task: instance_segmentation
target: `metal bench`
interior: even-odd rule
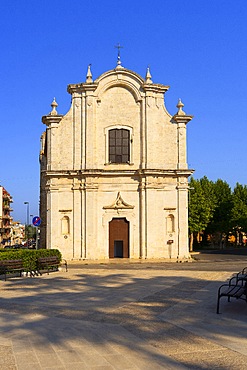
[[[49,275],[50,270],[51,271],[58,271],[58,267],[62,264],[61,263],[60,259],[56,256],[51,256],[47,257],[42,257],[38,258],[37,263],[37,270],[40,275],[42,275],[43,274],[39,271],[42,270],[46,270]],[[68,271],[67,266],[67,261],[63,259],[66,270],[66,272]]]
[[[237,273],[230,279],[229,284],[233,284],[234,281],[234,279],[236,284],[237,282],[242,280],[247,281],[247,267],[244,268],[244,269]]]
[[[4,274],[5,276],[5,282],[8,273],[19,272],[21,277],[22,274],[25,270],[23,266],[23,261],[21,260],[1,260],[0,263],[0,274]]]
[[[219,310],[220,300],[223,297],[228,297],[228,301],[229,303],[231,298],[242,299],[246,301],[247,303],[247,282],[243,280],[239,279],[236,283],[237,284],[232,284],[231,281],[227,284],[224,284],[220,286],[218,290],[217,309],[217,314],[220,314]]]

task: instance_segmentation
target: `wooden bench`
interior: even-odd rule
[[[46,270],[49,275],[49,271],[58,271],[58,267],[62,264],[61,263],[60,259],[56,256],[50,256],[48,257],[42,257],[38,258],[37,263],[37,269],[39,274],[41,275],[43,274],[39,271],[42,270]],[[68,270],[67,265],[67,261],[65,260],[63,260],[66,268],[66,273]]]
[[[228,297],[228,301],[229,303],[231,298],[242,299],[246,301],[247,303],[247,282],[243,280],[239,279],[235,284],[232,284],[231,279],[228,284],[224,284],[220,286],[218,290],[217,309],[217,314],[219,314],[219,310],[220,300],[223,297]]]
[[[22,274],[25,270],[23,266],[23,261],[21,260],[1,260],[0,263],[0,274],[4,274],[5,276],[5,282],[6,280],[7,273],[10,273],[19,272],[21,277]]]

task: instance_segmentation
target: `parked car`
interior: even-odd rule
[[[21,247],[21,245],[19,244],[15,244],[15,245],[8,246],[10,245],[8,245],[3,248],[5,249],[20,249]]]

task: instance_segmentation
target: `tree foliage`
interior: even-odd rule
[[[213,213],[215,206],[215,201],[213,189],[213,183],[206,178],[208,177],[204,177],[200,180],[196,180],[192,177],[189,185],[190,189],[189,200],[189,232],[192,233],[204,231],[213,215]]]
[[[196,181],[193,177],[190,179],[189,190],[190,188],[189,201],[189,223],[190,245],[190,251],[192,251],[193,247],[194,234],[198,234],[205,230],[210,220],[213,216],[213,212],[215,207],[215,197],[213,187],[213,182],[208,180],[206,176],[201,179]]]
[[[222,240],[226,241],[229,233],[241,231],[247,233],[247,186],[237,183],[233,191],[232,190],[228,183],[220,179],[215,182],[211,181],[205,176],[198,180],[191,177],[189,185],[189,223],[190,245],[190,250],[192,250],[193,236],[200,233],[207,239],[207,235],[214,236],[218,243],[222,246]]]
[[[232,194],[230,186],[224,181],[219,178],[214,184],[215,206],[213,216],[210,222],[207,227],[207,231],[210,233],[216,233],[214,232],[223,233],[228,233],[231,228],[231,220],[232,198]]]
[[[237,183],[234,189],[233,194],[233,204],[231,212],[231,222],[233,227],[239,227],[245,231],[247,231],[247,186],[245,185],[241,185]]]
[[[35,239],[36,237],[36,228],[34,226],[30,225],[26,225],[25,228],[25,234],[27,239]]]

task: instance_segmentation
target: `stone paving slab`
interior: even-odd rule
[[[215,314],[216,306],[216,295],[210,295],[209,292],[217,291],[219,285],[218,282],[211,282],[206,288],[196,292],[193,296],[193,302],[191,299],[186,303],[178,303],[164,312],[160,317],[165,322],[175,323],[180,327],[195,334],[200,335],[225,347],[247,356],[247,306],[245,301],[241,300],[233,300],[229,303],[226,298],[222,298],[220,304],[220,310],[221,314],[217,315]],[[197,301],[196,305],[192,304]]]
[[[144,264],[124,269],[102,267],[72,268],[67,274],[64,270],[39,277],[31,278],[26,277],[9,279],[5,282],[0,280],[1,287],[0,306],[0,370],[11,369],[19,370],[78,369],[124,369],[155,369],[201,369],[239,370],[246,369],[247,357],[246,331],[247,327],[247,307],[244,301],[221,302],[222,315],[216,315],[216,295],[218,286],[232,275],[229,268],[225,271],[202,271],[183,267],[180,272],[178,267],[166,270],[160,263],[147,269]]]

